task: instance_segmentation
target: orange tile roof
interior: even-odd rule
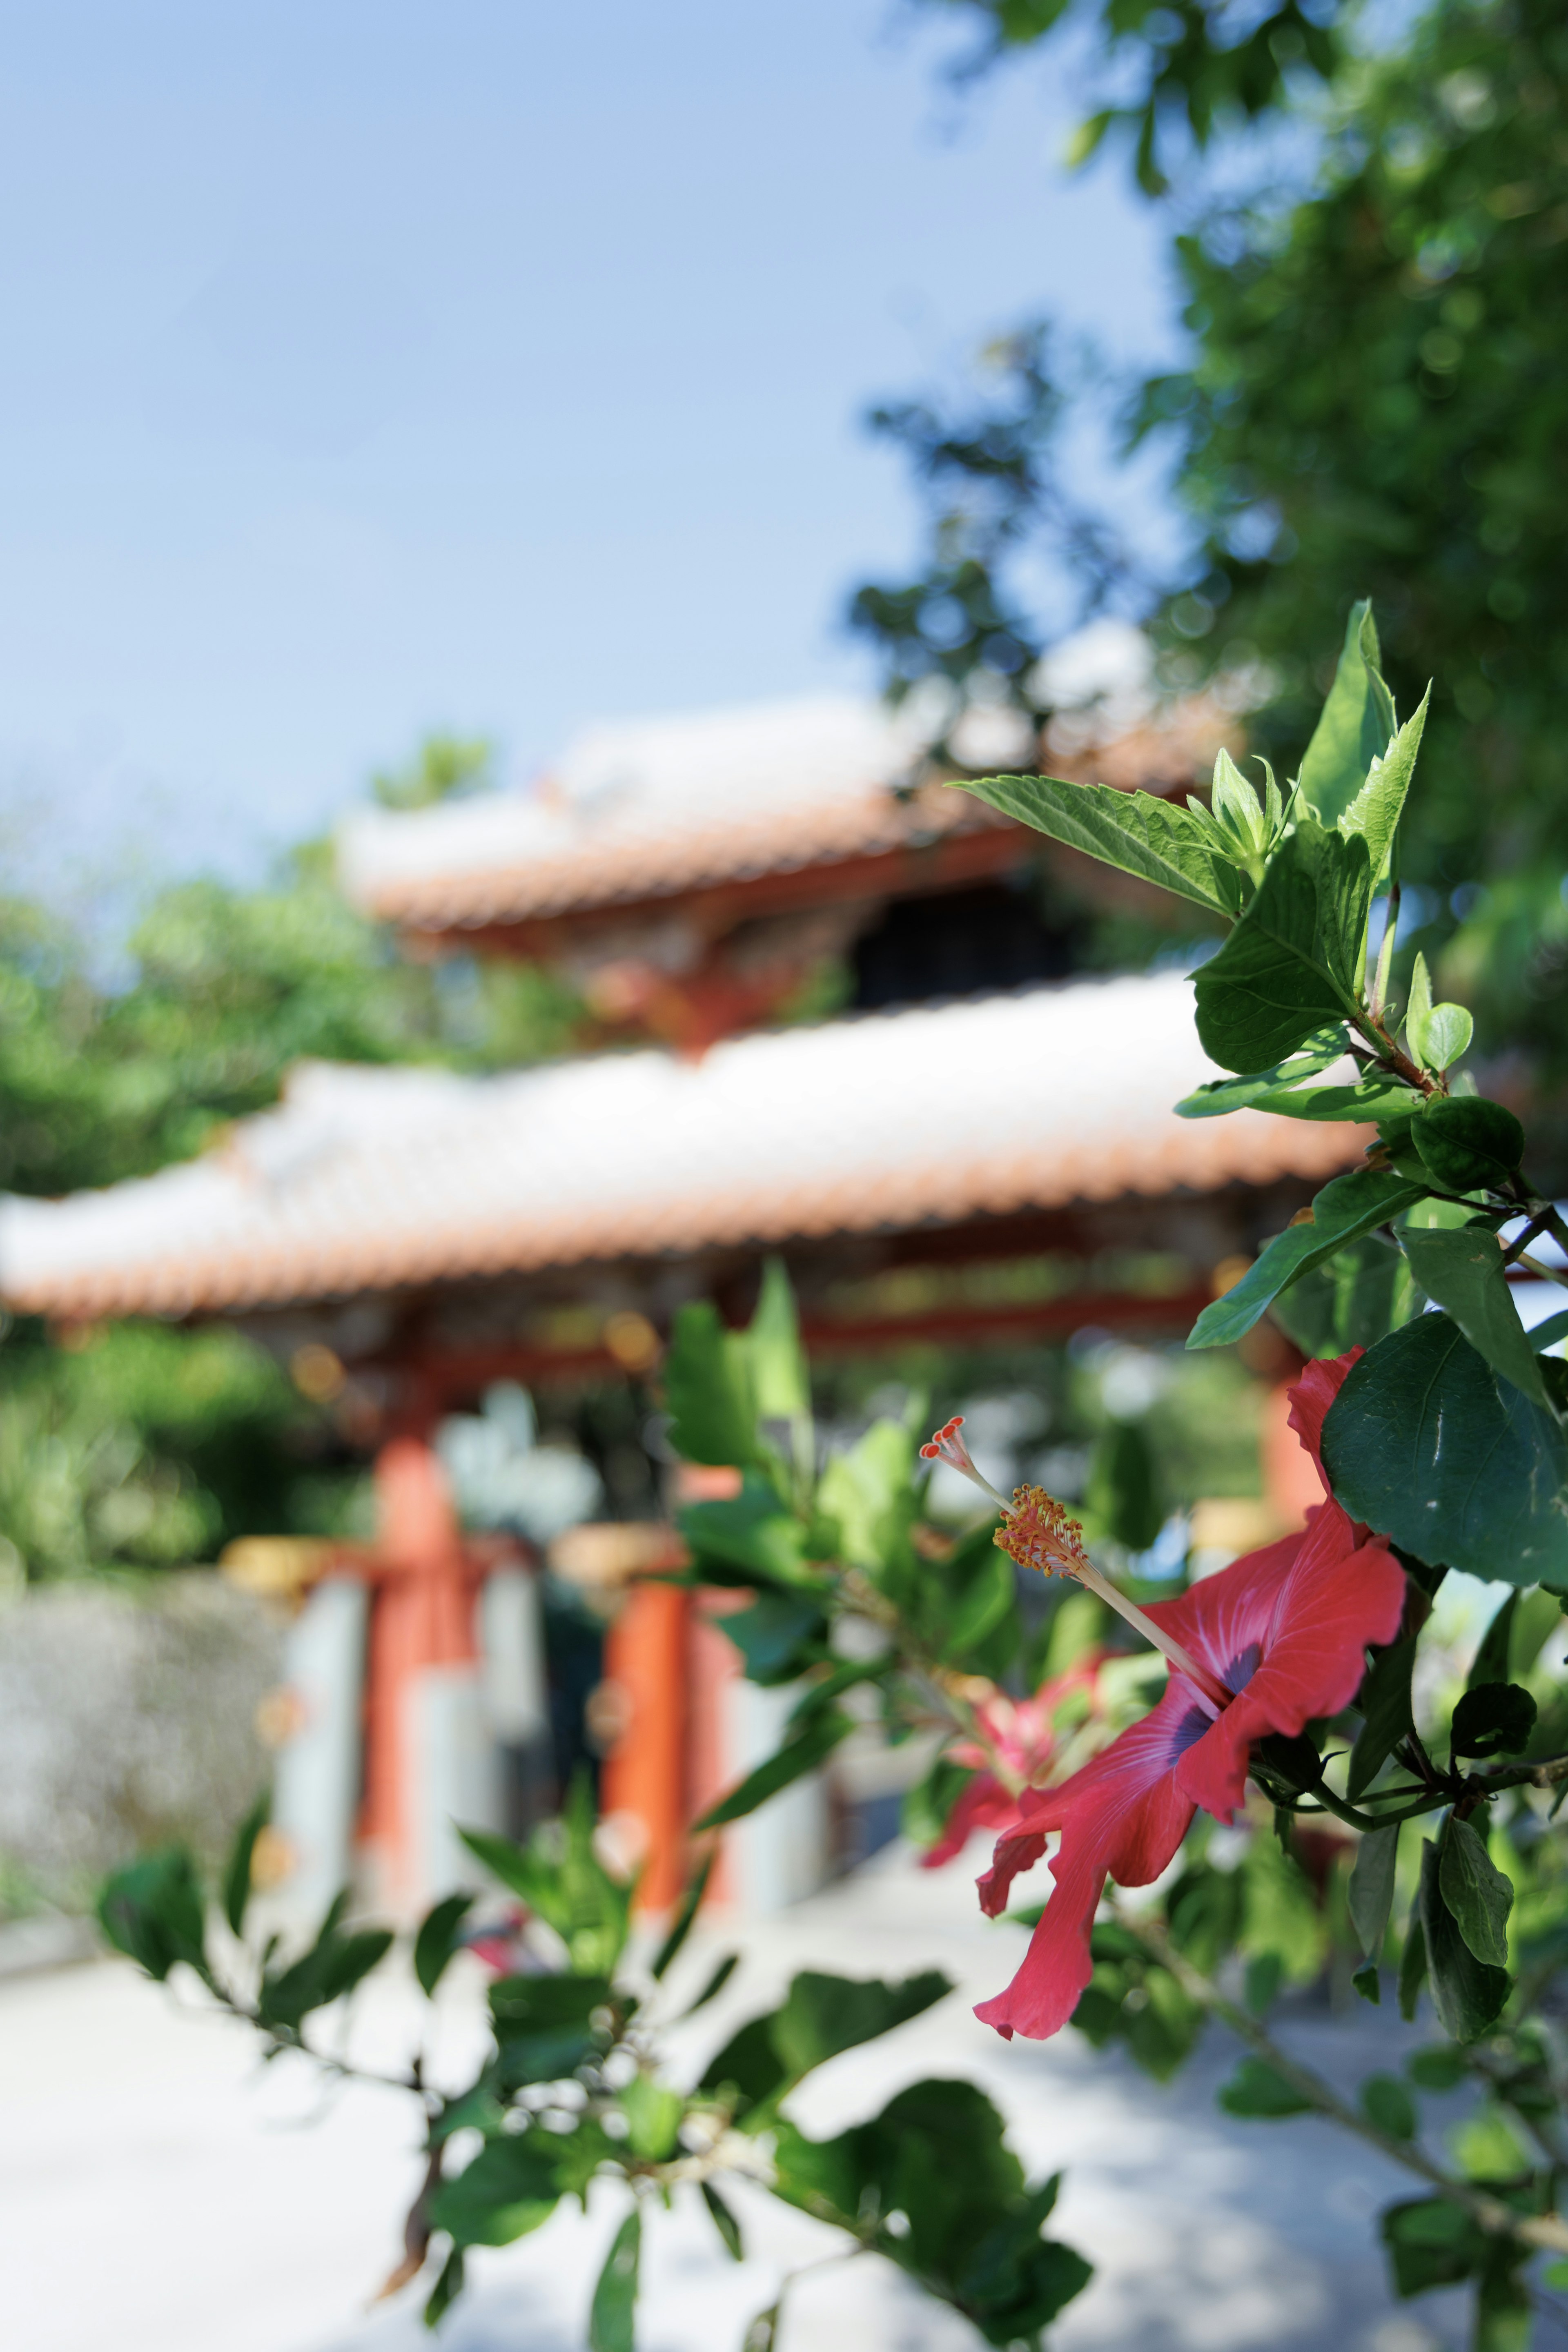
[[[1213,1073],[1194,1039],[1189,983],[1169,974],[1087,982],[737,1038],[694,1064],[658,1051],[604,1055],[484,1080],[422,1070],[302,1065],[278,1108],[238,1124],[223,1149],[145,1180],[57,1202],[0,1202],[0,1297],[19,1310],[78,1317],[227,1311],[511,1271],[933,1223],[1037,1208],[1326,1177],[1354,1160],[1363,1131],[1246,1113],[1196,1123],[1175,1118],[1168,1104]]]
[[[1017,834],[1022,845],[1037,837],[948,783],[908,784],[918,763],[910,741],[878,707],[848,703],[774,706],[590,735],[577,768],[564,761],[561,785],[533,794],[495,793],[414,814],[362,815],[343,830],[339,861],[345,889],[369,913],[415,930],[473,929],[630,904],[885,854],[991,830]],[[1226,721],[1212,706],[1194,701],[1094,751],[1054,761],[1061,772],[1161,790],[1186,783],[1213,755]]]

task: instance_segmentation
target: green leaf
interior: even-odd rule
[[[165,1981],[172,1968],[182,1960],[205,1978],[208,1972],[205,1951],[205,1902],[201,1882],[190,1853],[183,1847],[172,1847],[144,1858],[109,1877],[101,1891],[97,1906],[98,1917],[110,1943],[134,1959],[155,1981]]]
[[[1135,1423],[1117,1422],[1104,1433],[1095,1446],[1085,1496],[1086,1510],[1094,1522],[1094,1528],[1133,1551],[1143,1551],[1155,1542],[1166,1517],[1153,1453],[1144,1431]]]
[[[612,1875],[600,1861],[593,1846],[597,1815],[593,1790],[585,1771],[579,1771],[573,1781],[560,1822],[540,1824],[524,1848],[489,1832],[459,1828],[458,1833],[476,1857],[564,1940],[573,1970],[586,1976],[608,1975],[624,1948],[629,1933],[632,1884]]]
[[[1090,2278],[1090,2266],[1070,2249],[1041,2237],[1059,2185],[1054,2178],[1031,2189],[1005,2141],[1003,2120],[984,2093],[968,2082],[928,2081],[901,2092],[877,2118],[827,2141],[814,2142],[789,2124],[778,2127],[775,2152],[777,2194],[812,2215],[864,2236],[930,2293],[963,2313],[987,2343],[1000,2347],[1037,2343],[1039,2334]]]
[[[426,1996],[432,1995],[446,1968],[460,1946],[459,1929],[475,1900],[472,1895],[458,1892],[445,1897],[429,1911],[419,1927],[415,1942],[413,1962],[416,1978]]]
[[[425,2305],[422,2316],[426,2326],[434,2330],[462,2293],[465,2283],[466,2265],[463,2251],[455,2245],[448,2252]]]
[[[1428,1959],[1426,1937],[1419,1906],[1417,1902],[1412,1906],[1405,1938],[1402,1952],[1398,1980],[1398,2000],[1402,2017],[1408,2022],[1415,2019],[1421,1989],[1427,1978]]]
[[[1405,1229],[1401,1237],[1416,1281],[1430,1298],[1447,1312],[1469,1343],[1494,1369],[1538,1405],[1550,1404],[1538,1358],[1525,1332],[1509,1286],[1497,1236],[1485,1225],[1447,1230]]]
[[[679,2151],[679,2129],[687,2105],[681,2093],[660,2084],[649,2074],[639,2073],[620,2092],[619,2104],[629,2126],[626,2143],[635,2156],[647,2162],[666,2163]]]
[[[685,1944],[706,1894],[717,1856],[717,1846],[707,1851],[686,1887],[669,1928],[650,1966],[650,1973],[656,1982],[660,1980]]]
[[[1360,2087],[1360,2103],[1369,2121],[1389,2137],[1400,2140],[1413,2140],[1417,2129],[1417,2117],[1415,2104],[1404,2084],[1391,2074],[1374,2074],[1365,2078]]]
[[[1352,605],[1335,677],[1301,765],[1300,783],[1300,797],[1323,827],[1336,826],[1356,804],[1374,760],[1387,751],[1396,726],[1393,701],[1380,674],[1380,651],[1369,599]]]
[[[238,1829],[225,1870],[223,1900],[225,1917],[236,1937],[241,1934],[252,1888],[252,1866],[257,1842],[269,1817],[270,1791],[261,1793]]]
[[[708,1810],[693,1826],[700,1832],[748,1815],[805,1774],[816,1769],[854,1727],[854,1719],[838,1709],[829,1708],[809,1716],[773,1755],[757,1767],[721,1800]]]
[[[1462,2208],[1439,2196],[1392,2206],[1382,2215],[1381,2231],[1390,2255],[1396,2292],[1406,2298],[1439,2286],[1456,2284],[1470,2277],[1486,2259],[1487,2242],[1484,2233]]]
[[[1146,793],[1036,776],[998,776],[965,782],[960,787],[1040,833],[1224,917],[1235,912],[1239,897],[1226,860],[1215,853],[1205,827],[1188,811]]]
[[[265,1975],[257,2001],[260,2022],[297,2032],[305,2016],[346,1996],[377,1966],[395,1940],[391,1930],[369,1929],[345,1935],[336,1927],[336,1905],[313,1948],[278,1976]]]
[[[682,2013],[682,2021],[695,2014],[717,1996],[740,1963],[740,1954],[731,1953],[721,1957],[711,1970],[701,1990]]]
[[[1412,2053],[1405,2061],[1405,2072],[1420,2089],[1440,2094],[1449,2092],[1466,2080],[1469,2069],[1463,2053],[1448,2042],[1427,2046]]]
[[[1489,1621],[1467,1678],[1467,1688],[1476,1688],[1487,1684],[1504,1683],[1509,1677],[1513,1630],[1518,1612],[1520,1594],[1516,1591],[1509,1593]]]
[[[684,1459],[709,1465],[742,1467],[757,1463],[756,1409],[746,1338],[725,1330],[710,1301],[688,1302],[677,1313],[664,1370],[666,1404],[671,1416],[669,1443]]]
[[[752,1469],[745,1471],[738,1495],[689,1505],[677,1513],[679,1528],[700,1565],[705,1556],[741,1569],[769,1582],[819,1591],[825,1582],[821,1571],[807,1556],[807,1531],[803,1522],[783,1504],[770,1479]]]
[[[925,2011],[952,1990],[951,1980],[939,1971],[928,1971],[898,1983],[850,1979],[808,1971],[796,1974],[779,2010],[750,2021],[713,2059],[701,2080],[703,2091],[731,2085],[740,2096],[736,2112],[748,2130],[762,2128],[780,2099],[810,2071],[846,2050],[874,2039]]]
[[[1411,1679],[1417,1637],[1411,1635],[1376,1652],[1354,1702],[1363,1719],[1352,1749],[1347,1774],[1347,1796],[1353,1804],[1369,1787],[1395,1747],[1414,1727],[1411,1697]]]
[[[1417,710],[1387,744],[1385,752],[1372,762],[1364,784],[1338,819],[1338,829],[1346,835],[1358,832],[1365,837],[1374,882],[1384,874],[1414,772],[1430,702],[1430,684]]]
[[[1399,1827],[1397,1823],[1362,1834],[1348,1887],[1348,1907],[1362,1951],[1374,1966],[1379,1962],[1385,1946],[1394,1892]]]
[[[1226,2112],[1238,2116],[1275,2119],[1311,2111],[1312,2103],[1263,2060],[1249,2055],[1241,2060],[1236,2072],[1216,2095],[1218,2104]]]
[[[558,2205],[562,2192],[558,2166],[566,2139],[534,2125],[522,2133],[509,2134],[488,2142],[464,2171],[443,2184],[430,2208],[431,2227],[449,2232],[457,2250],[478,2244],[495,2246],[509,2243],[542,2226]]]
[[[1293,1094],[1300,1091],[1304,1081],[1321,1073],[1348,1054],[1348,1036],[1342,1023],[1336,1023],[1303,1041],[1301,1049],[1264,1070],[1207,1082],[1173,1106],[1177,1116],[1205,1118],[1258,1106],[1268,1096]]]
[[[755,1412],[762,1420],[810,1421],[811,1406],[808,1370],[801,1345],[795,1298],[783,1260],[771,1256],[764,1263],[758,1303],[748,1332],[750,1361]]]
[[[1537,1702],[1529,1691],[1512,1683],[1473,1684],[1458,1700],[1452,1719],[1452,1748],[1454,1755],[1481,1758],[1500,1755],[1521,1756],[1537,1720]]]
[[[1449,1908],[1442,1884],[1442,1856],[1435,1842],[1424,1839],[1418,1903],[1426,1943],[1432,1996],[1440,2023],[1452,2039],[1462,2042],[1473,2040],[1496,2020],[1507,1999],[1510,1983],[1503,1968],[1485,1962],[1475,1954]]]
[[[1373,1348],[1351,1369],[1325,1421],[1322,1453],[1332,1492],[1347,1510],[1422,1561],[1520,1585],[1568,1580],[1568,1517],[1564,1512],[1568,1446],[1556,1418],[1498,1379],[1446,1314],[1419,1316]]]
[[[728,2252],[737,2263],[745,2260],[743,2241],[739,2221],[729,2205],[710,2181],[700,2182],[700,2193],[716,2229]]]
[[[901,1805],[900,1832],[916,1848],[928,1849],[939,1843],[960,1797],[974,1777],[974,1767],[956,1763],[939,1753],[924,1776],[906,1792]]]
[[[1524,1153],[1524,1131],[1517,1118],[1500,1104],[1479,1096],[1453,1096],[1434,1102],[1414,1121],[1410,1136],[1420,1160],[1438,1184],[1457,1193],[1505,1186],[1517,1170]]]
[[[1359,1011],[1359,977],[1372,880],[1364,840],[1325,832],[1307,819],[1275,850],[1255,898],[1222,948],[1196,974],[1197,1028],[1205,1053],[1223,1068],[1247,1074],[1280,1060],[1326,1024],[1355,1017]]]
[[[1429,976],[1424,955],[1416,953],[1405,1020],[1406,1041],[1413,1057],[1424,1070],[1444,1071],[1467,1050],[1473,1034],[1473,1017],[1464,1006],[1447,1003],[1432,1004]]]
[[[1513,1900],[1513,1885],[1491,1862],[1484,1841],[1470,1822],[1451,1816],[1442,1841],[1439,1882],[1443,1902],[1469,1950],[1479,1960],[1500,1971],[1508,1967],[1507,1922]]]
[[[1310,1222],[1295,1223],[1269,1242],[1243,1279],[1202,1311],[1186,1343],[1191,1349],[1229,1344],[1248,1331],[1282,1291],[1352,1242],[1421,1199],[1423,1188],[1394,1173],[1360,1168],[1331,1181],[1313,1199]]]
[[[1016,1581],[1013,1560],[993,1542],[953,1611],[941,1651],[944,1664],[961,1667],[977,1647],[988,1639],[1016,1604]]]
[[[1568,1336],[1568,1308],[1546,1318],[1531,1329],[1530,1337],[1532,1345],[1538,1354],[1544,1354]]]
[[[775,2352],[782,2305],[778,2300],[773,2305],[758,2313],[748,2325],[742,2342],[742,2352]]]
[[[1272,1318],[1309,1358],[1336,1358],[1353,1347],[1368,1348],[1421,1311],[1426,1301],[1400,1246],[1373,1231],[1310,1266],[1271,1303]]]
[[[766,1687],[794,1682],[824,1655],[827,1622],[816,1601],[801,1595],[765,1591],[747,1608],[713,1618],[718,1629],[741,1651],[747,1678]]]

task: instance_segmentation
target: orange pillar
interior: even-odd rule
[[[426,1437],[403,1434],[389,1441],[377,1457],[374,1472],[378,1528],[370,1632],[365,1748],[365,1790],[361,1834],[374,1852],[383,1898],[395,1904],[409,1892],[413,1874],[409,1704],[415,1679],[428,1667],[470,1663],[476,1656],[473,1580],[466,1566],[458,1525],[445,1471]]]
[[[639,1908],[661,1912],[678,1899],[685,1875],[687,1811],[686,1738],[689,1594],[685,1588],[650,1580],[634,1582],[610,1630],[605,1651],[605,1675],[619,1690],[626,1725],[605,1763],[603,1782],[603,1811],[634,1818],[642,1855]]]
[[[1323,1500],[1323,1490],[1313,1459],[1289,1425],[1289,1383],[1272,1388],[1265,1398],[1259,1423],[1259,1449],[1265,1495],[1283,1533],[1302,1527],[1309,1508]]]

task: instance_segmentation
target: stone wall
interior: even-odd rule
[[[37,1588],[0,1608],[0,1916],[37,1900],[69,1909],[88,1908],[102,1874],[150,1846],[184,1837],[209,1860],[218,1854],[269,1772],[269,1757],[257,1731],[257,1706],[280,1678],[283,1625],[264,1605],[226,1585],[211,1571],[192,1570],[121,1583],[85,1580]]]

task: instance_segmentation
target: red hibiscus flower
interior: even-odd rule
[[[1250,1746],[1268,1733],[1300,1734],[1310,1720],[1333,1715],[1352,1701],[1363,1674],[1365,1647],[1393,1641],[1404,1610],[1405,1575],[1383,1541],[1371,1538],[1326,1492],[1310,1512],[1305,1530],[1259,1550],[1146,1612],[1162,1649],[1186,1655],[1202,1670],[1194,1680],[1174,1664],[1165,1694],[1149,1715],[1061,1786],[1026,1793],[999,1840],[993,1867],[980,1882],[982,1906],[993,1916],[1004,1907],[1014,1877],[1041,1859],[1050,1832],[1060,1832],[1060,1846],[1050,1866],[1054,1890],[1018,1974],[1005,1991],[975,2012],[1005,2036],[1049,2037],[1068,2021],[1091,1975],[1089,1932],[1107,1876],[1128,1887],[1152,1883],[1172,1860],[1198,1805],[1228,1821],[1243,1800]],[[1359,1349],[1336,1361],[1312,1363],[1291,1392],[1291,1423],[1322,1474],[1320,1446],[1323,1418]]]
[[[961,1741],[946,1751],[952,1762],[978,1768],[950,1812],[939,1840],[920,1857],[922,1868],[936,1868],[953,1859],[977,1828],[1000,1827],[1013,1819],[1019,1804],[1017,1790],[1046,1776],[1059,1747],[1058,1716],[1064,1701],[1079,1689],[1091,1696],[1104,1652],[1097,1650],[1065,1673],[1043,1685],[1032,1698],[1015,1701],[1000,1692],[982,1704],[976,1712],[985,1743]],[[1006,1782],[997,1776],[996,1764],[1009,1774]]]

